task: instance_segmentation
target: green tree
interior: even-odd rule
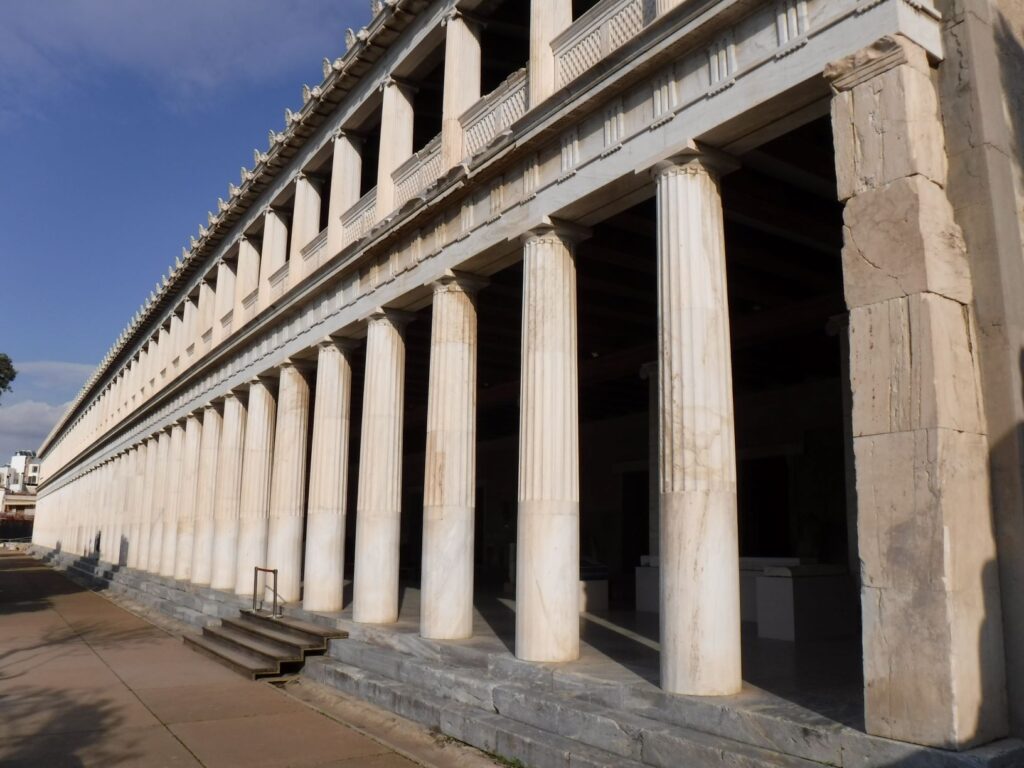
[[[0,393],[11,391],[11,384],[16,377],[17,373],[9,356],[4,353],[0,353]]]

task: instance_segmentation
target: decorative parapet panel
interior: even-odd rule
[[[441,135],[437,134],[426,146],[403,163],[392,175],[395,186],[395,198],[396,208],[399,208],[423,190],[433,181],[439,178],[442,172]]]
[[[527,105],[527,70],[523,68],[512,74],[492,92],[483,97],[460,117],[464,133],[464,155],[469,157],[475,154],[498,135],[526,113]]]
[[[341,219],[343,230],[343,245],[347,246],[365,236],[372,228],[375,222],[376,204],[376,187],[362,197],[358,202],[342,215]]]
[[[301,255],[304,262],[309,265],[317,265],[322,257],[327,245],[328,231],[326,228],[301,249]]]
[[[270,301],[273,302],[280,298],[288,287],[288,278],[290,271],[290,262],[285,262],[285,264],[272,274],[269,277],[268,281],[270,285]]]
[[[552,46],[556,64],[557,81],[559,87],[566,85],[610,53],[630,40],[656,15],[655,0],[601,0],[553,41]]]

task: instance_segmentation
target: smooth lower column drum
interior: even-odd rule
[[[155,480],[150,521],[150,528],[149,555],[147,568],[150,573],[160,573],[164,525],[164,517],[166,504],[165,495],[168,478],[168,460],[170,437],[169,431],[165,429],[158,436],[156,465],[154,469]]]
[[[278,570],[278,600],[290,603],[297,602],[300,597],[302,577],[303,532],[306,492],[306,473],[310,388],[303,371],[290,361],[281,367],[277,403],[276,429],[274,443],[274,471],[272,480],[268,529],[267,566]],[[272,599],[271,585],[268,581],[267,600]]]
[[[402,459],[403,402],[405,355],[405,344],[402,329],[408,318],[402,313],[383,310],[371,316],[368,329],[361,437],[353,593],[353,619],[365,623],[388,623],[397,621]]]
[[[173,579],[175,570],[177,546],[177,522],[181,509],[182,493],[181,476],[184,442],[184,426],[180,423],[175,423],[171,429],[168,456],[166,482],[164,498],[162,547],[159,574]]]
[[[197,479],[193,557],[191,569],[191,582],[198,585],[210,585],[212,576],[214,534],[215,528],[214,521],[215,501],[218,487],[217,468],[222,426],[222,416],[215,405],[207,405],[203,411],[202,431],[200,441],[198,475]]]
[[[670,161],[657,171],[660,451],[661,685],[670,692],[698,695],[727,695],[741,690],[741,667],[736,469],[731,358],[723,221],[717,176],[705,159],[699,156]]]
[[[435,285],[432,312],[424,492],[420,634],[425,637],[439,639],[465,638],[472,634],[473,614],[473,586],[476,418],[477,318],[474,294],[480,282],[471,276],[448,275]]]
[[[233,590],[236,582],[237,554],[244,446],[247,418],[247,406],[235,392],[228,392],[224,399],[222,428],[217,463],[217,484],[214,507],[214,538],[212,550],[211,587],[220,590]]]
[[[140,527],[138,545],[138,558],[137,567],[142,570],[150,570],[150,542],[152,534],[152,519],[158,468],[159,441],[157,437],[151,437],[145,441],[145,449],[146,459],[143,478],[143,489]]]
[[[351,389],[351,342],[328,339],[319,345],[311,454],[307,519],[303,605],[306,610],[331,612],[342,610],[343,604],[345,531],[349,447]]]
[[[192,563],[194,551],[195,521],[200,454],[200,443],[203,426],[197,414],[193,413],[186,419],[184,440],[182,451],[182,463],[179,482],[180,488],[180,500],[177,521],[177,539],[174,577],[178,580],[190,581],[192,574]]]
[[[241,500],[240,504],[236,569],[234,589],[238,595],[253,595],[254,567],[266,565],[268,524],[276,413],[276,404],[271,381],[259,378],[250,383],[242,469]]]
[[[516,655],[524,660],[552,662],[573,660],[579,657],[579,497],[577,303],[574,245],[581,233],[571,227],[552,225],[536,230],[524,239],[523,288],[516,592]]]

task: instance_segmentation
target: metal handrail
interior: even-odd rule
[[[273,574],[272,601],[272,617],[279,618],[282,614],[278,612],[278,593],[277,589],[278,583],[278,569],[272,569],[255,566],[254,571],[253,601],[252,608],[254,614],[257,610],[258,580],[258,576],[260,572],[269,573]]]

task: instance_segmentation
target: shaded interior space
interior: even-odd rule
[[[845,333],[841,264],[841,206],[836,202],[830,127],[821,119],[758,148],[722,181],[734,378],[745,681],[773,694],[850,725],[862,727],[860,616],[847,502],[843,337]],[[581,503],[581,571],[587,604],[581,627],[587,648],[579,665],[610,675],[629,674],[655,684],[658,678],[657,509],[651,502],[652,384],[647,366],[657,358],[656,214],[653,196],[601,222],[577,248]],[[511,652],[514,629],[522,267],[520,261],[494,274],[479,295],[478,431],[475,554],[479,637],[471,642],[496,642]],[[406,328],[406,376],[401,549],[402,619],[397,630],[417,631],[430,323],[429,305]],[[346,568],[351,576],[356,507],[361,371],[355,374]]]
[[[481,94],[486,95],[498,87],[504,80],[517,71],[525,67],[529,59],[529,5],[519,0],[491,0],[480,5],[472,15],[484,21],[479,33],[482,55],[481,66]]]

